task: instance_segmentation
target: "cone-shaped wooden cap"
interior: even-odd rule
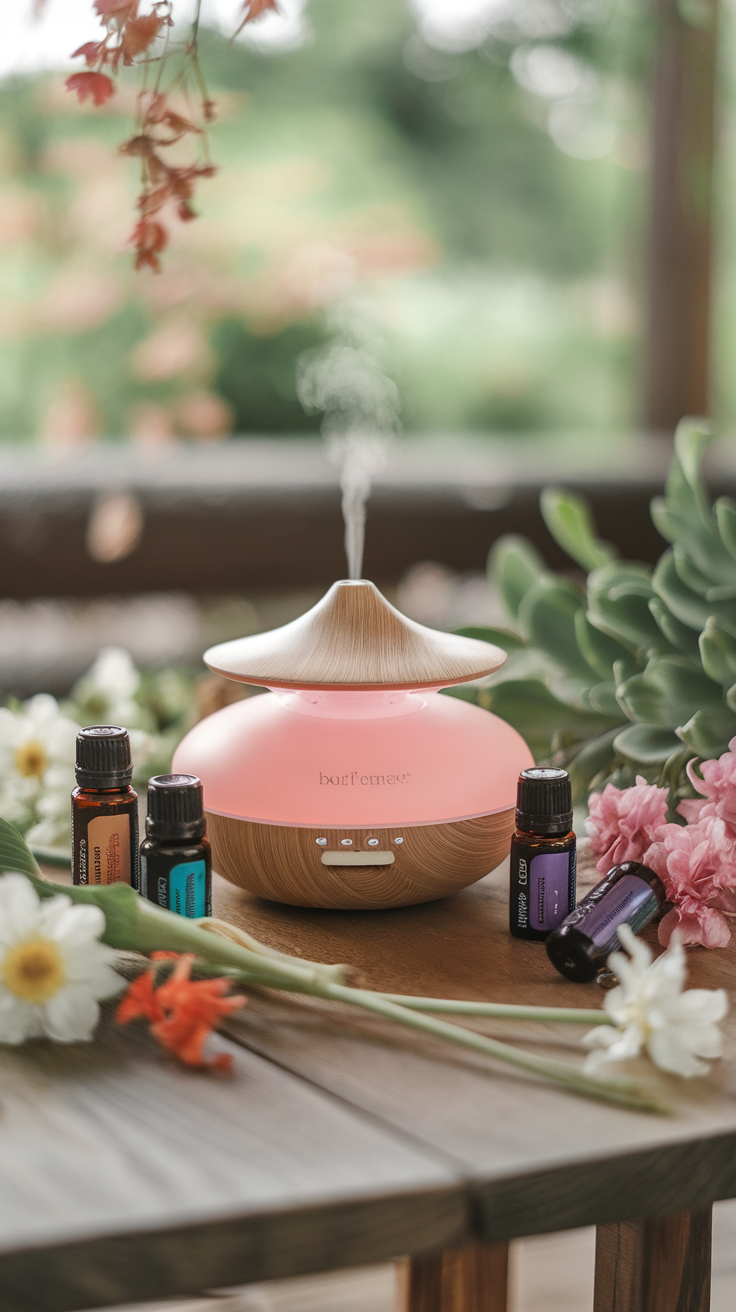
[[[370,581],[337,581],[318,604],[304,615],[279,629],[216,645],[203,656],[210,669],[230,679],[272,687],[319,689],[371,690],[446,686],[475,679],[499,668],[506,660],[506,652],[492,644],[427,628],[401,615]]]

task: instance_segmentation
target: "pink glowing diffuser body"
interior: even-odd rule
[[[515,730],[492,714],[462,700],[440,695],[437,689],[490,674],[506,660],[505,653],[491,644],[426,629],[396,612],[371,583],[362,580],[337,583],[309,614],[282,629],[214,647],[204,657],[210,668],[235,680],[267,686],[271,691],[224,708],[197,724],[176,750],[173,769],[202,777],[215,868],[231,881],[267,898],[297,905],[368,909],[411,904],[442,897],[484,876],[506,855],[513,826],[518,771],[534,763],[529,749]]]

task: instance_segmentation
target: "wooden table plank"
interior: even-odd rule
[[[108,1020],[94,1045],[61,1046],[39,1042],[4,1051],[0,1077],[0,1304],[4,1312],[57,1312],[202,1291],[211,1286],[244,1283],[382,1260],[460,1241],[467,1227],[465,1193],[444,1164],[392,1132],[250,1052],[220,1040],[236,1057],[232,1077],[183,1071],[136,1026],[122,1032]]]
[[[490,1061],[362,1013],[316,1000],[263,993],[228,1031],[236,1038],[443,1154],[471,1184],[479,1232],[490,1242],[563,1228],[672,1212],[736,1195],[736,1092],[733,1064],[724,1061],[708,1079],[688,1082],[651,1074],[676,1109],[670,1117],[641,1114],[575,1097]],[[599,1006],[602,1000],[598,986],[570,984],[555,973],[540,945],[512,939],[506,927],[506,886],[502,872],[443,902],[385,912],[357,913],[296,909],[261,902],[217,879],[215,910],[278,948],[322,961],[349,961],[360,968],[366,986],[395,992],[556,1005]],[[580,1053],[578,1029],[484,1022],[478,1028],[574,1060]],[[732,950],[695,950],[688,954],[691,984],[709,988],[736,983],[736,961]]]

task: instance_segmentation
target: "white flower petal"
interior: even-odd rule
[[[4,987],[0,985],[0,1043],[15,1045],[23,1043],[26,1039],[39,1036],[43,1031],[39,1018],[38,1008],[16,996]]]
[[[24,875],[17,873],[7,873],[0,878],[0,945],[6,945],[25,937],[33,932],[38,922],[40,899],[33,886]]]
[[[647,1045],[647,1049],[652,1059],[660,1068],[687,1078],[706,1074],[710,1068],[682,1043],[681,1037],[673,1026],[668,1028],[654,1031],[650,1034]]]
[[[63,988],[42,1007],[45,1030],[49,1037],[61,1042],[89,1041],[98,1022],[100,1012],[99,1005],[85,988],[76,984],[69,984]]]

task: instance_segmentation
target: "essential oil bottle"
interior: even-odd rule
[[[636,934],[666,908],[666,897],[663,885],[656,873],[640,863],[631,861],[614,866],[546,940],[546,948],[549,958],[557,970],[568,979],[579,982],[591,982],[605,965],[610,953],[621,948],[617,930],[624,923]]]
[[[132,770],[131,747],[128,732],[119,726],[91,726],[81,730],[77,736],[75,773],[78,786],[72,791],[72,878],[74,884],[96,886],[125,882],[138,890],[138,797],[131,786]]]
[[[206,834],[202,783],[195,775],[171,774],[152,777],[148,785],[148,812],[145,824],[146,837],[141,845],[141,894],[156,904],[187,917],[198,918],[211,915],[211,850]]]
[[[542,941],[574,909],[576,897],[576,837],[572,829],[572,796],[570,778],[564,769],[530,768],[520,772],[517,788],[516,830],[511,839],[510,870],[510,933],[519,938]]]

